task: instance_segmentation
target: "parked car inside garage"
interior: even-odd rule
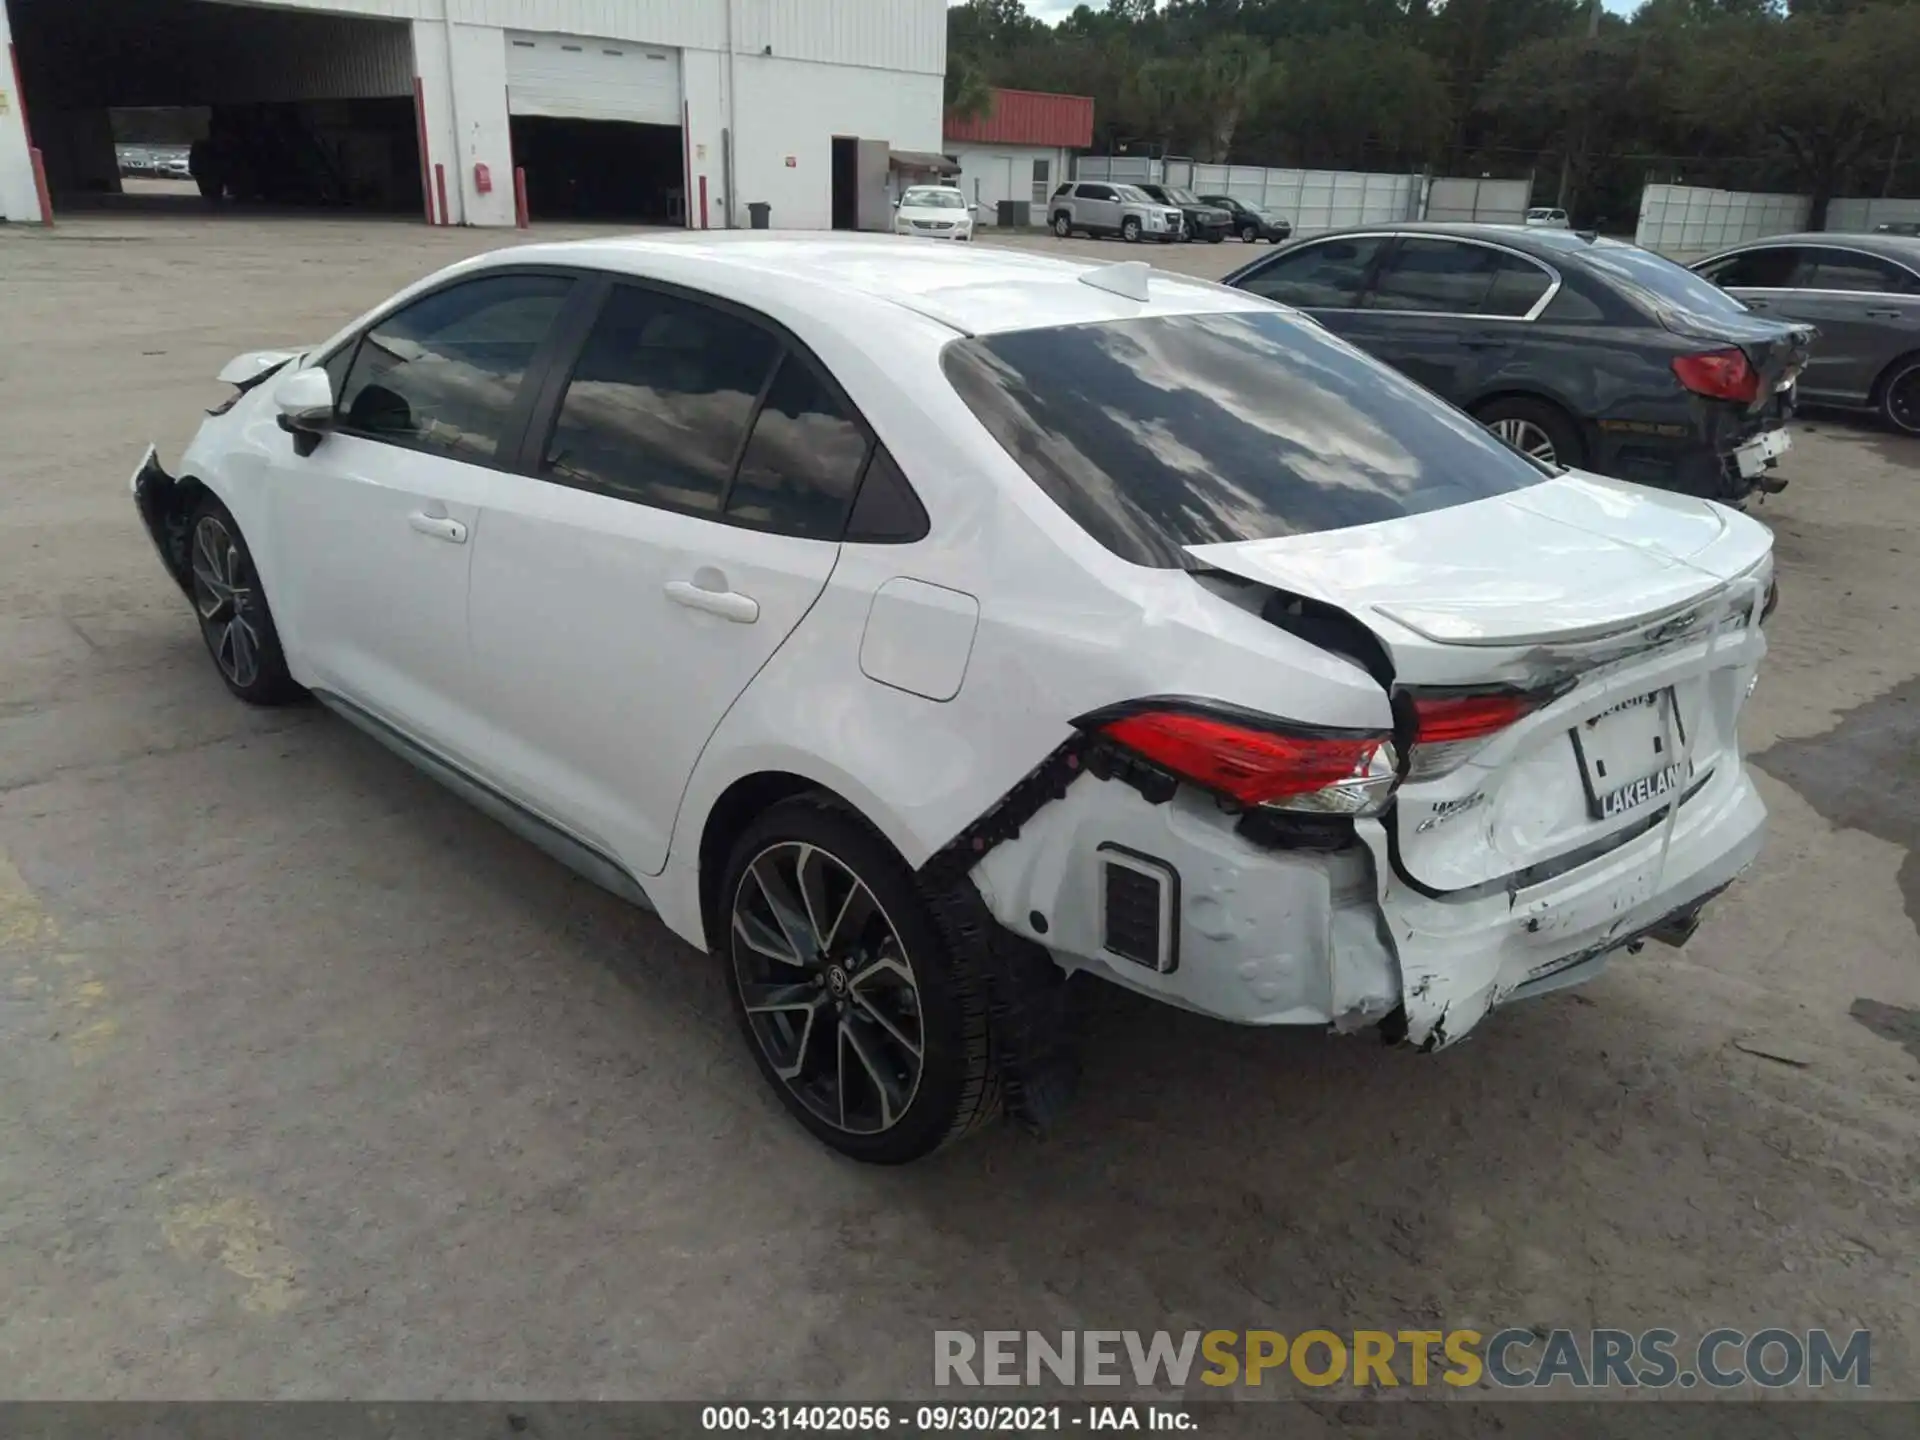
[[[1710,498],[1737,501],[1755,489],[1776,491],[1786,483],[1768,474],[1789,445],[1784,423],[1813,339],[1813,328],[1758,316],[1679,265],[1632,245],[1559,229],[1412,223],[1339,232],[1294,243],[1229,275],[1224,283],[1300,309],[1461,407],[1542,463],[1570,466]]]
[[[1695,263],[1692,268],[1760,315],[1814,324],[1819,336],[1799,391],[1808,402],[1876,412],[1885,423],[1907,434],[1920,434],[1920,239],[1890,234],[1856,235],[1820,232],[1773,237],[1738,246]]]

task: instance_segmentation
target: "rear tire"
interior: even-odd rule
[[[773,806],[747,828],[732,849],[710,935],[723,962],[736,1015],[758,1067],[790,1114],[823,1143],[855,1160],[879,1164],[907,1164],[964,1135],[999,1113],[1001,1098],[990,1045],[987,979],[977,959],[948,947],[913,876],[900,856],[859,818],[824,796],[802,796]]]
[[[1883,422],[1890,428],[1907,436],[1920,436],[1920,354],[1905,356],[1889,368],[1878,389],[1878,410]]]
[[[1577,467],[1584,462],[1584,448],[1577,425],[1565,411],[1550,402],[1531,398],[1514,396],[1495,399],[1474,412],[1478,420],[1502,439],[1532,457],[1549,464]]]
[[[227,688],[240,699],[256,706],[278,706],[294,702],[304,693],[290,675],[267,599],[240,528],[222,502],[208,493],[194,509],[188,531],[188,552],[193,602],[206,646]]]
[[[1052,223],[1053,231],[1058,238],[1067,239],[1071,237],[1073,227],[1069,216],[1063,212],[1055,216]]]
[[[1240,231],[1240,239],[1247,244],[1257,243],[1259,237],[1256,227],[1247,224]]]

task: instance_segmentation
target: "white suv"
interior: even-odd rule
[[[132,482],[139,509],[230,690],[256,704],[312,696],[721,962],[756,1061],[785,1106],[823,1141],[866,1161],[912,1160],[1010,1103],[1044,1112],[1072,1069],[1061,1023],[1066,974],[1085,971],[1186,1009],[1244,1024],[1374,1028],[1428,1050],[1461,1038],[1494,1007],[1583,980],[1646,935],[1677,941],[1759,849],[1764,816],[1735,729],[1763,652],[1773,556],[1766,527],[1714,504],[1533,464],[1459,412],[1287,308],[1190,278],[997,249],[741,233],[525,246],[463,262],[401,293],[312,350],[244,355],[223,373],[240,392],[203,423],[174,477],[149,452]]]
[[[1049,204],[1050,225],[1056,235],[1066,238],[1077,232],[1095,237],[1117,236],[1132,243],[1145,239],[1169,242],[1183,238],[1182,211],[1157,201],[1131,185],[1100,182],[1068,182],[1057,188]]]

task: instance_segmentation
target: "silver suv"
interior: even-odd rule
[[[1058,187],[1049,201],[1050,225],[1056,235],[1065,239],[1077,231],[1092,236],[1117,235],[1131,243],[1150,238],[1164,243],[1182,239],[1182,218],[1180,209],[1156,202],[1134,186],[1107,182],[1067,182]]]

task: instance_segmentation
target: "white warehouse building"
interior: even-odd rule
[[[514,225],[519,169],[534,218],[598,218],[717,227],[749,224],[750,206],[765,205],[777,228],[886,228],[890,186],[940,170],[947,0],[191,0],[0,0],[0,32],[14,63],[0,69],[0,218],[38,221],[45,202],[120,189],[114,127],[127,111],[190,110],[197,117],[194,178],[213,199],[409,210],[439,224]]]

